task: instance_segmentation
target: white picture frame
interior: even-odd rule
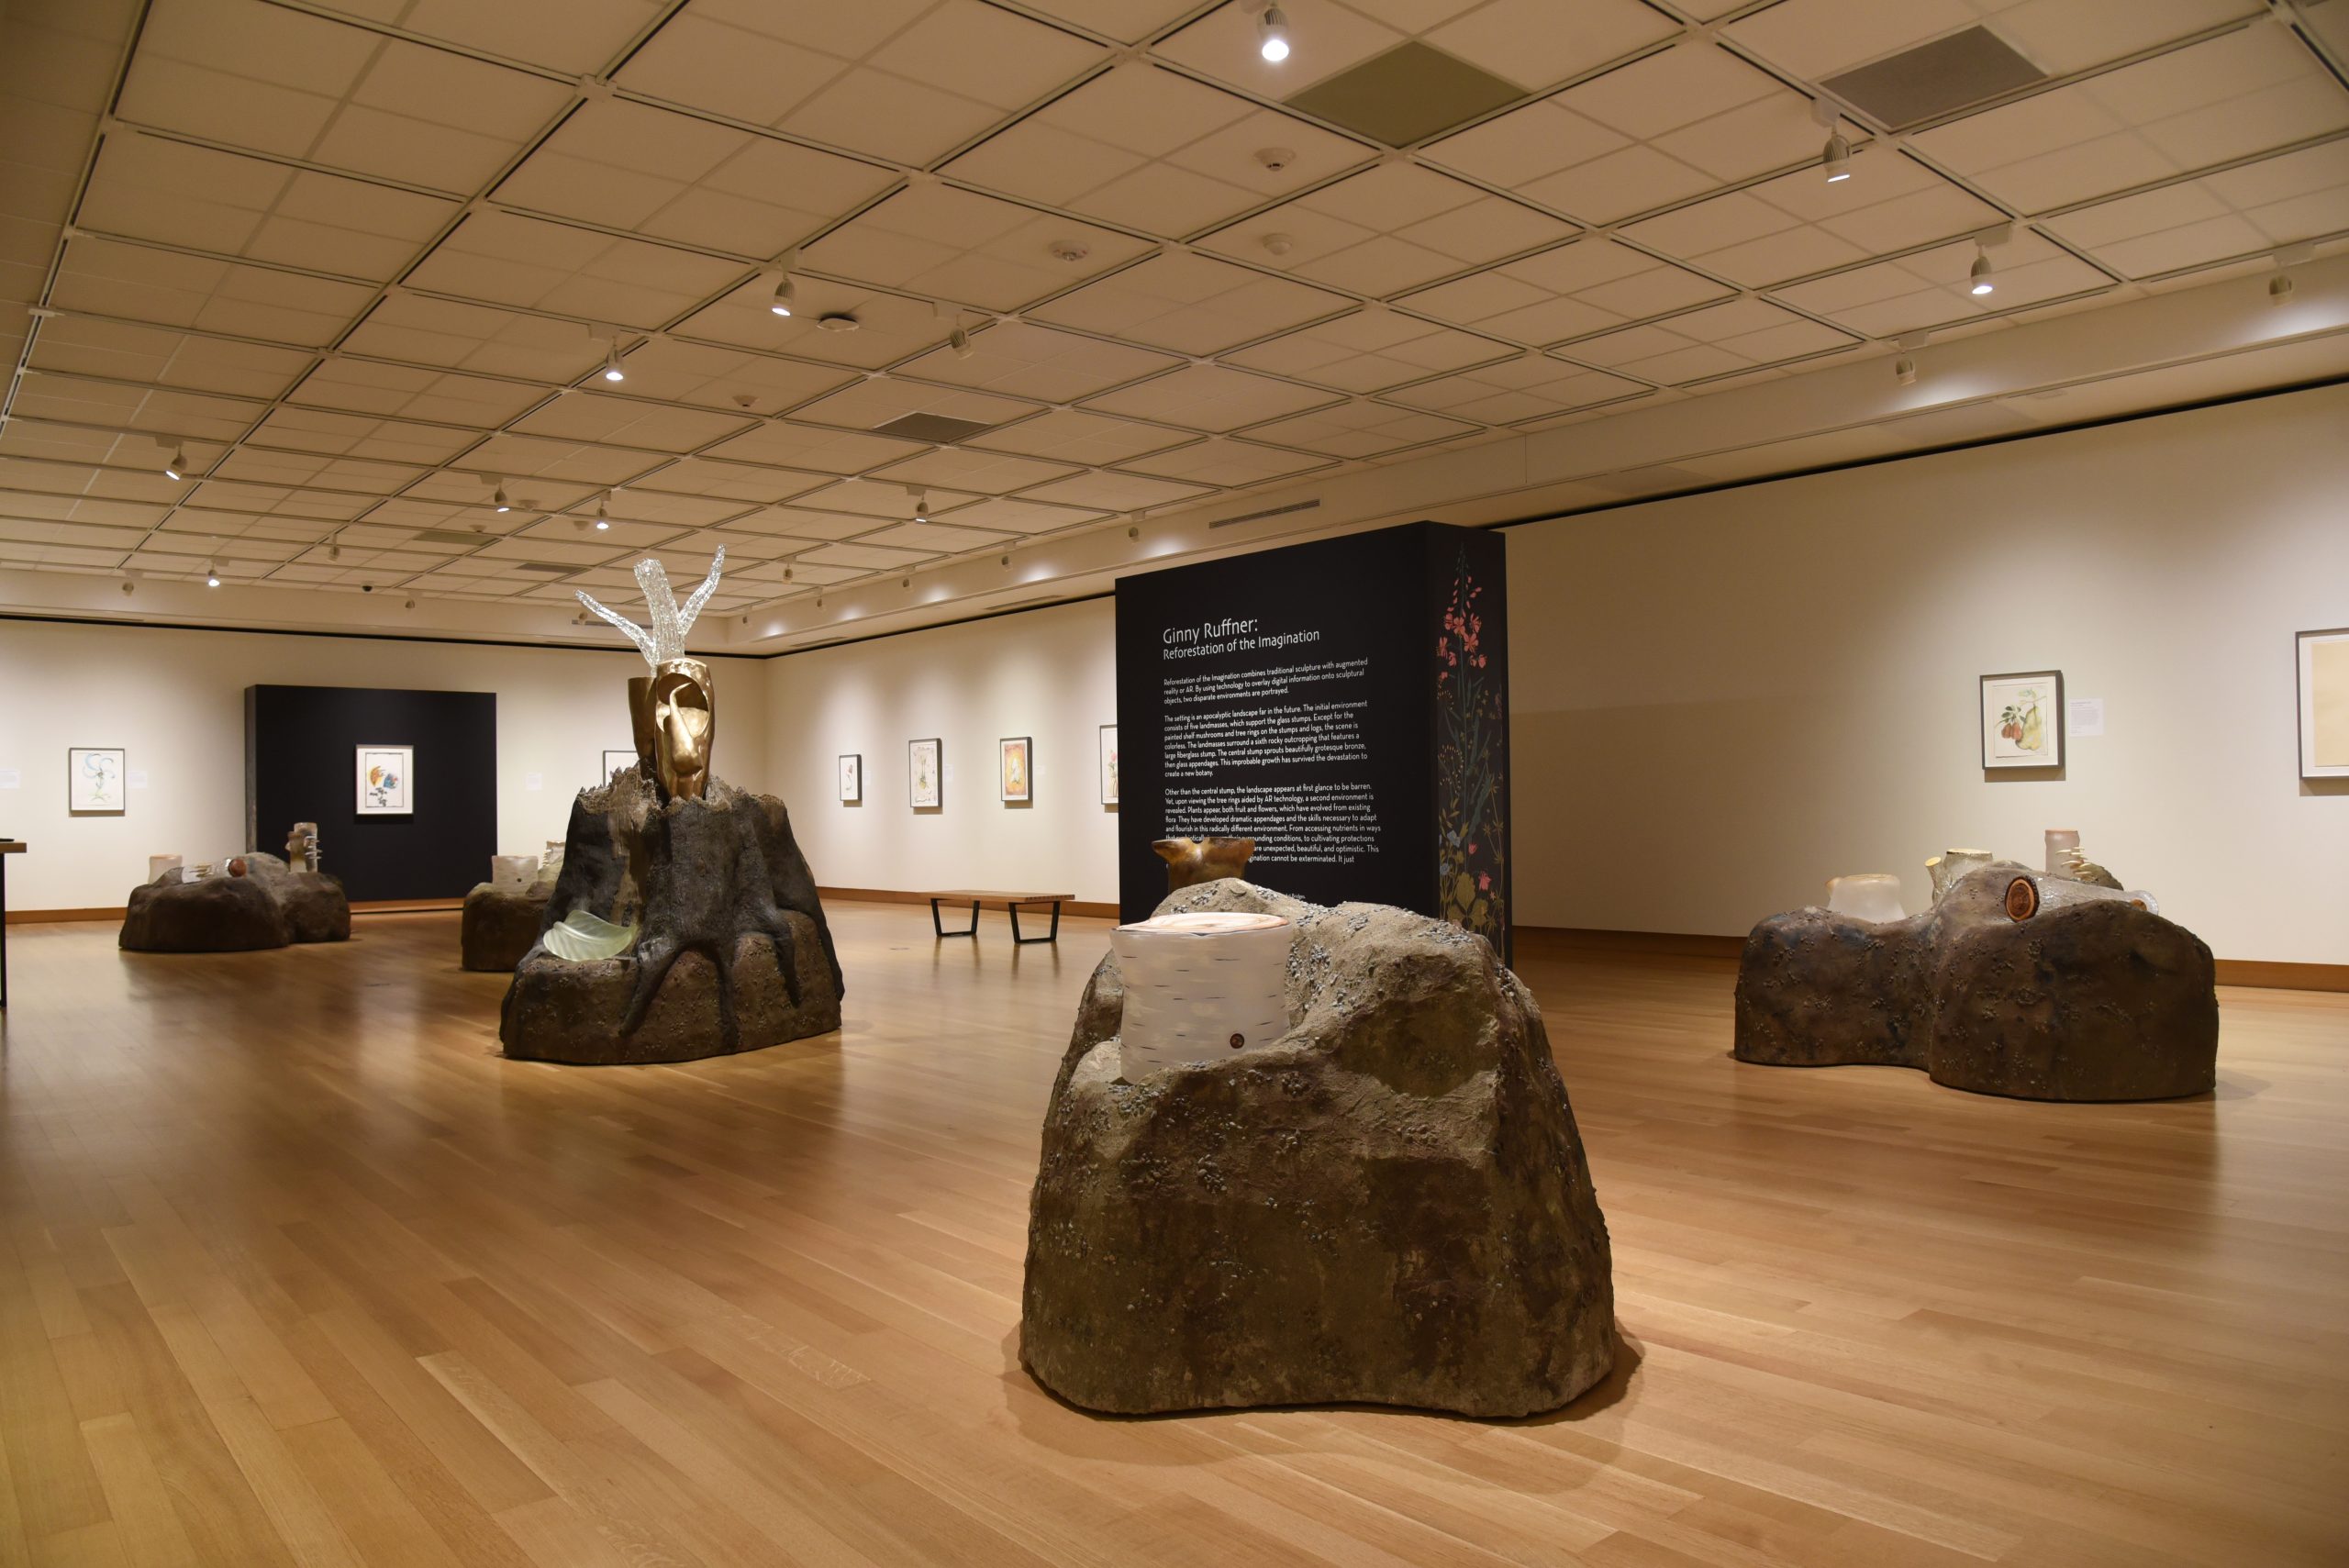
[[[1100,804],[1107,807],[1119,805],[1119,762],[1118,727],[1115,723],[1099,726],[1099,767]]]
[[[2296,636],[2297,708],[2300,775],[2303,779],[2349,778],[2349,627],[2299,632]]]
[[[69,812],[72,815],[124,815],[127,809],[128,768],[125,748],[69,748]]]
[[[912,740],[908,744],[908,795],[910,806],[916,810],[937,810],[942,806],[942,747],[940,738]]]
[[[2065,697],[2060,670],[1987,674],[1979,677],[1981,766],[1987,771],[2060,768],[2065,762]]]
[[[411,745],[362,743],[355,747],[355,814],[362,817],[412,816],[416,792],[414,771],[414,749]]]
[[[1020,805],[1032,803],[1033,780],[1032,776],[1033,743],[1031,737],[1011,737],[999,740],[999,799],[1006,804]]]
[[[862,804],[862,755],[857,753],[844,753],[838,756],[838,799],[842,804],[853,805]]]

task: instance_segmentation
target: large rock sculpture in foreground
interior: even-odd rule
[[[2212,953],[2192,932],[2103,887],[2001,862],[1963,874],[1928,914],[1876,924],[1813,907],[1768,917],[1754,927],[1742,951],[1736,992],[1734,1056],[1745,1062],[1794,1065],[1877,1063],[1921,1068],[1937,1083],[1982,1093],[2050,1101],[2154,1100],[2208,1092],[2214,1084],[2218,1024]]]
[[[838,1029],[842,988],[835,950],[807,868],[781,802],[711,780],[703,797],[662,798],[642,770],[626,770],[604,788],[583,791],[574,804],[561,869],[538,941],[520,961],[502,1010],[500,1037],[509,1056],[577,1063],[676,1062],[764,1047]],[[546,934],[577,911],[641,932],[632,948],[615,957],[568,961],[549,951]]]
[[[1291,1403],[1369,1402],[1510,1418],[1561,1407],[1606,1376],[1615,1351],[1609,1245],[1571,1110],[1533,999],[1483,940],[1426,917],[1383,906],[1314,906],[1235,880],[1174,894],[1158,911],[1230,910],[1279,914],[1297,926],[1288,966],[1289,1034],[1222,1061],[1119,1082],[1122,990],[1114,955],[1095,972],[1049,1106],[1032,1207],[1023,1304],[1022,1360],[1040,1382],[1075,1405],[1119,1414]]]
[[[325,873],[290,870],[283,860],[259,851],[239,857],[247,865],[245,875],[212,875],[191,882],[178,881],[176,872],[131,890],[117,944],[126,951],[163,952],[211,952],[262,950],[299,943],[345,940],[350,934],[350,909],[340,882]]]

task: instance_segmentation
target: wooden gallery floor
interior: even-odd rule
[[[729,1566],[733,1564],[1457,1565],[2264,1565],[2349,1562],[2349,996],[2228,991],[2218,1095],[2148,1106],[2048,1106],[1974,1097],[1896,1069],[1767,1070],[1726,1057],[1731,976],[1698,960],[1531,962],[1614,1237],[1622,1369],[1560,1418],[1502,1425],[1354,1407],[1108,1421],[1063,1407],[1026,1379],[1015,1356],[1024,1222],[1043,1099],[1105,926],[1074,921],[1054,949],[933,940],[920,908],[852,905],[833,911],[852,988],[844,1036],[685,1068],[564,1069],[502,1061],[491,1037],[502,979],[458,971],[453,916],[363,917],[350,945],[203,959],[120,955],[108,926],[17,927],[0,1095],[0,1563]]]

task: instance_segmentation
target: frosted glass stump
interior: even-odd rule
[[[1293,928],[1286,918],[1264,914],[1211,911],[1158,917],[1117,928],[1110,936],[1124,989],[1119,1077],[1130,1084],[1168,1068],[1221,1060],[1238,1051],[1269,1044],[1288,1031],[1286,977]]]
[[[1900,903],[1900,884],[1898,876],[1888,873],[1854,873],[1829,879],[1829,911],[1872,922],[1883,922],[1903,919],[1906,914]]]

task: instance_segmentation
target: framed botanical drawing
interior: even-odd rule
[[[123,814],[126,810],[127,751],[120,748],[69,748],[69,811],[73,814]]]
[[[1031,801],[1032,740],[1029,738],[1005,738],[999,741],[1000,771],[1000,799],[1006,803],[1023,804]]]
[[[608,784],[614,773],[624,769],[634,769],[638,764],[638,755],[632,747],[625,750],[606,749],[601,751],[601,772],[594,787],[602,787]]]
[[[916,810],[938,809],[941,803],[941,740],[933,738],[909,741],[909,804]]]
[[[1979,679],[1982,761],[1983,769],[2054,768],[2063,764],[2064,720],[2063,677],[2058,671],[1984,675]]]
[[[356,777],[356,813],[361,816],[401,816],[414,813],[413,746],[361,744],[355,748]]]
[[[1118,727],[1113,724],[1099,726],[1099,770],[1100,801],[1103,806],[1117,806],[1119,802],[1119,776]]]
[[[860,804],[862,800],[862,754],[841,754],[838,759],[838,799],[844,804]]]
[[[2349,778],[2349,627],[2298,633],[2297,639],[2298,694],[2300,773],[2303,778]]]

